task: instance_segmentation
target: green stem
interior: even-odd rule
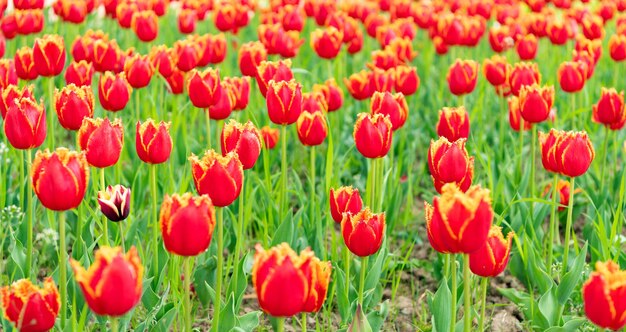
[[[286,213],[286,202],[287,180],[287,138],[286,140],[287,132],[287,126],[283,125],[281,129],[281,175],[281,182],[280,203],[279,207],[280,211],[280,215],[281,221],[285,217]]]
[[[455,332],[455,328],[457,315],[456,306],[457,308],[457,276],[456,258],[455,254],[450,254],[451,256],[450,277],[451,275],[451,287],[452,299],[451,303],[452,321],[450,327],[450,332]]]
[[[49,129],[48,136],[50,136],[50,148],[54,150],[55,144],[55,126],[56,122],[54,118],[55,109],[54,98],[54,92],[55,86],[54,81],[54,77],[48,77],[48,92],[49,106],[48,111],[50,115],[49,118]]]
[[[66,234],[65,215],[65,211],[60,211],[58,220],[59,226],[59,241],[60,239],[59,248],[59,284],[61,307],[60,311],[61,325],[61,329],[65,328],[65,324],[67,315],[67,269]]]
[[[376,159],[377,165],[377,169],[376,173],[377,179],[374,190],[375,190],[374,197],[374,204],[377,211],[382,211],[383,200],[384,194],[383,196],[384,170],[384,157]]]
[[[207,144],[207,148],[211,148],[212,144],[211,143],[211,125],[210,110],[208,109],[206,109],[206,115],[205,119],[206,123],[206,132]]]
[[[302,332],[306,332],[307,330],[307,313],[305,312],[303,312],[301,316],[301,328]]]
[[[479,322],[479,327],[478,331],[482,332],[483,330],[484,332],[485,311],[486,307],[486,299],[488,283],[489,279],[487,278],[483,278],[482,277],[480,286],[481,288],[481,312]]]
[[[190,293],[191,286],[193,263],[193,256],[189,257],[185,257],[184,260],[184,308],[184,312],[185,332],[192,332],[192,318],[191,295],[191,291]]]
[[[135,101],[134,100],[135,107],[135,111],[136,121],[141,121],[141,111],[140,102],[139,89],[137,89],[132,93],[134,93]]]
[[[601,174],[600,181],[600,190],[602,191],[605,180],[606,163],[607,159],[608,145],[610,134],[609,128],[605,126],[605,135],[603,145]]]
[[[573,212],[573,207],[575,184],[575,177],[571,177],[570,182],[570,187],[567,217],[565,235],[563,259],[561,270],[561,279],[567,271],[569,247],[570,238],[571,234],[571,228]]]
[[[118,332],[119,330],[119,322],[117,317],[110,317],[111,328],[111,332]]]
[[[219,331],[219,325],[221,302],[221,293],[223,274],[223,262],[224,258],[223,253],[223,216],[224,208],[222,207],[217,208],[218,212],[217,232],[218,234],[217,242],[217,273],[216,278],[215,299],[214,306],[213,323],[214,331]]]
[[[280,317],[276,318],[277,321],[276,332],[282,332],[284,331],[285,317]]]
[[[244,225],[245,215],[244,217],[245,209],[244,203],[246,182],[244,181],[242,184],[242,189],[239,198],[238,217],[237,232],[236,236],[235,253],[234,257],[235,261],[233,276],[233,289],[237,289],[239,274],[240,256],[243,243],[245,226]]]
[[[555,173],[553,178],[552,193],[552,203],[550,219],[549,230],[549,236],[547,252],[547,267],[550,272],[551,268],[553,259],[553,245],[554,239],[556,232],[556,227],[558,212],[557,204],[558,186],[558,173]]]
[[[119,223],[118,221],[118,227],[120,240],[120,244],[123,252],[126,252],[125,248],[124,235],[123,225],[124,221],[120,221]]]
[[[531,154],[530,177],[530,198],[535,199],[535,190],[536,186],[535,181],[535,172],[536,164],[535,166],[536,159],[537,131],[537,126],[532,124],[531,150]],[[531,224],[534,225],[534,202],[532,199],[530,202],[530,216]]]
[[[267,211],[268,215],[264,220],[264,234],[262,242],[265,248],[268,244],[269,234],[269,225],[268,220],[271,221],[273,227],[276,227],[276,223],[274,219],[273,212],[274,208],[272,202],[273,204],[273,200],[271,197],[273,192],[272,187],[272,183],[270,174],[270,170],[269,155],[270,151],[267,147],[262,150],[263,158],[263,164],[265,176],[266,189],[270,197],[268,204]]]
[[[344,255],[343,259],[344,263],[344,271],[346,276],[345,289],[346,294],[349,298],[350,290],[350,261],[351,259],[350,252],[347,247],[348,246],[344,246],[342,252],[343,250]]]
[[[463,268],[464,298],[464,331],[467,332],[471,331],[472,326],[472,322],[471,318],[472,314],[472,308],[470,288],[471,280],[470,270],[469,263],[469,254],[464,254],[463,256],[464,264]]]
[[[104,245],[109,246],[108,225],[108,221],[105,215],[102,216],[103,232],[103,237]],[[102,191],[106,191],[105,178],[105,168],[100,168],[100,187]]]
[[[361,257],[360,281],[359,287],[358,302],[362,307],[363,305],[363,298],[364,294],[365,278],[368,260],[368,256],[364,256],[366,257]]]
[[[151,165],[151,181],[152,203],[152,223],[153,221],[152,230],[152,238],[153,252],[152,256],[153,260],[153,269],[154,275],[158,275],[159,271],[158,254],[159,250],[158,241],[158,222],[157,205],[158,207],[157,198],[157,188],[156,179],[157,165]]]
[[[28,178],[27,191],[27,203],[26,207],[27,221],[27,241],[26,264],[26,270],[25,275],[27,279],[31,277],[33,242],[33,222],[32,201],[33,203],[32,194],[32,179],[31,174],[32,160],[31,151],[27,150],[22,153],[26,153],[27,157],[27,172],[26,177]]]
[[[19,172],[19,197],[18,197],[22,210],[25,210],[27,207],[25,200],[24,191],[25,191],[25,187],[22,182],[25,177],[26,176],[30,177],[30,174],[25,174],[24,171],[24,155],[26,151],[22,150],[19,150],[19,166],[18,164]]]
[[[523,163],[524,157],[523,159],[524,138],[524,120],[520,117],[520,121],[519,142],[519,182],[521,182],[523,174]]]

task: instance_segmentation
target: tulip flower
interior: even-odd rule
[[[373,68],[371,75],[372,93],[376,91],[381,92],[391,92],[395,85],[394,78],[395,77],[394,73],[394,69],[384,70],[377,68]]]
[[[444,107],[439,112],[439,119],[436,127],[437,129],[437,134],[446,138],[451,142],[453,142],[463,138],[466,139],[469,137],[470,129],[470,122],[469,115],[464,106],[458,107]]]
[[[626,120],[626,111],[624,107],[624,95],[623,91],[618,92],[612,88],[611,89],[601,88],[601,95],[598,103],[593,106],[592,121],[602,124],[612,130],[618,130],[624,127]]]
[[[385,213],[373,214],[368,207],[355,214],[344,213],[341,223],[341,229],[344,241],[348,249],[354,254],[360,257],[366,257],[375,254],[381,247],[385,232]]]
[[[270,80],[268,83],[268,90],[266,96],[266,102],[269,116],[271,121],[276,124],[283,125],[292,124],[296,122],[302,111],[302,96],[301,85],[293,79],[289,81],[280,81]]]
[[[364,157],[373,159],[383,157],[387,154],[391,146],[392,136],[393,132],[392,127],[393,127],[389,117],[381,114],[360,113],[357,118],[354,128],[353,135],[357,149]]]
[[[560,173],[569,177],[577,177],[584,174],[591,164],[595,156],[595,152],[593,147],[586,132],[577,132],[569,131],[559,136],[554,144],[554,153],[556,160],[556,164]]]
[[[136,127],[136,150],[139,157],[143,162],[151,164],[160,164],[166,162],[170,156],[172,148],[172,139],[169,133],[169,124],[162,121],[157,124],[151,118],[142,123],[138,121]]]
[[[539,123],[547,120],[550,114],[553,104],[555,91],[553,86],[540,87],[535,84],[528,86],[522,86],[520,90],[518,99],[520,112],[523,119],[530,123]]]
[[[425,202],[425,215],[429,240],[434,249],[443,253],[463,253],[470,254],[483,247],[492,223],[493,213],[488,189],[483,189],[479,186],[472,186],[464,193],[454,184],[445,184],[442,189],[442,195],[434,197],[433,206]]]
[[[33,51],[33,56],[35,68],[40,76],[49,77],[59,75],[64,69],[66,57],[64,44],[62,36],[57,35],[45,35],[41,38],[35,39]]]
[[[327,105],[328,105],[328,112],[332,112],[337,110],[341,108],[343,104],[343,92],[338,86],[333,77],[324,82],[324,84],[315,84],[312,91],[321,93],[324,97]]]
[[[330,261],[324,262],[320,261],[317,257],[313,257],[310,262],[311,270],[309,285],[309,294],[302,310],[304,312],[318,312],[321,308],[326,299],[329,285],[332,267]]]
[[[363,100],[371,97],[374,91],[375,91],[372,82],[372,73],[364,70],[353,74],[348,78],[344,80],[347,89],[354,99],[359,100]]]
[[[620,269],[619,265],[611,261],[604,262],[598,261],[595,266],[595,270],[584,284],[582,288],[582,294],[584,305],[585,314],[592,323],[603,329],[620,330],[626,325],[626,308],[623,295],[626,291],[626,274]]]
[[[626,36],[621,34],[614,34],[609,40],[609,45],[608,43],[610,57],[616,62],[620,62],[626,59]]]
[[[125,254],[120,247],[102,246],[95,252],[95,260],[88,270],[84,269],[78,261],[71,258],[70,262],[74,272],[75,278],[81,289],[89,308],[98,315],[116,317],[122,316],[131,310],[141,299],[144,268],[134,246]]]
[[[267,60],[267,52],[265,48],[261,42],[256,41],[242,44],[238,52],[238,61],[240,70],[243,75],[253,77],[257,77],[257,68],[261,62]]]
[[[152,77],[153,73],[153,69],[150,61],[147,55],[143,56],[139,54],[134,54],[132,57],[128,58],[125,63],[124,68],[125,75],[130,86],[137,89],[142,88],[148,86]]]
[[[488,82],[493,86],[499,86],[504,84],[508,81],[511,70],[511,65],[507,63],[506,58],[499,55],[495,55],[491,58],[485,59],[483,63],[483,73]]]
[[[200,49],[196,42],[190,39],[185,39],[183,40],[178,40],[174,45],[174,54],[176,54],[176,65],[178,69],[184,72],[188,72],[195,68],[198,63],[200,59]]]
[[[228,118],[231,114],[237,102],[235,88],[231,82],[223,81],[220,84],[220,92],[219,97],[215,102],[215,104],[208,108],[207,111],[210,119],[215,120],[224,120]]]
[[[145,10],[141,11],[133,12],[131,22],[131,27],[139,39],[144,42],[148,42],[152,41],[156,39],[158,35],[158,17],[154,11],[150,10]]]
[[[111,122],[107,118],[103,119],[97,118],[98,119],[84,118],[78,134],[78,140],[82,151],[84,151],[87,162],[92,166],[99,168],[104,168],[112,166],[116,164],[120,157],[124,140],[124,134],[121,120],[117,119]]]
[[[541,80],[541,75],[540,75],[537,63],[520,62],[522,63],[516,63],[511,71],[509,80],[511,88],[513,95],[518,96],[520,90],[522,86],[527,85],[540,84]]]
[[[86,18],[88,10],[87,5],[87,1],[81,2],[77,1],[65,0],[56,1],[53,7],[57,4],[59,12],[56,14],[61,17],[64,21],[76,24],[79,24],[84,22]]]
[[[311,113],[316,112],[321,112],[325,115],[328,111],[328,105],[325,97],[321,92],[313,91],[314,92],[303,93],[303,112],[307,112]]]
[[[130,210],[130,202],[131,190],[121,185],[109,186],[104,190],[98,192],[98,202],[102,213],[109,220],[113,222],[119,222],[124,220],[128,217]]]
[[[44,207],[56,211],[63,211],[75,208],[81,203],[84,197],[89,176],[89,171],[87,161],[84,154],[75,152],[64,148],[59,148],[53,152],[46,150],[44,152],[38,151],[32,165],[32,182],[35,193]]]
[[[370,110],[372,114],[380,114],[388,116],[392,124],[392,129],[395,131],[403,126],[408,116],[408,105],[404,97],[401,93],[393,94],[386,92],[374,92],[374,93],[371,99]]]
[[[521,129],[522,118],[520,109],[519,104],[519,100],[517,96],[513,96],[508,99],[509,119],[509,123],[511,128],[515,131],[520,131]],[[526,131],[531,129],[533,123],[527,122],[523,122],[523,130]]]
[[[249,103],[250,93],[250,77],[224,77],[224,82],[231,86],[231,90],[235,97],[235,103],[233,107],[233,111],[238,110],[242,110],[246,109]]]
[[[328,127],[324,113],[317,111],[312,112],[304,111],[299,115],[297,122],[297,130],[298,136],[302,144],[306,146],[316,146],[322,144],[328,133]]]
[[[354,188],[351,186],[342,186],[337,189],[331,188],[329,201],[331,216],[336,223],[342,223],[344,213],[355,214],[361,211],[363,203],[359,193],[358,189]]]
[[[343,38],[343,33],[339,30],[334,27],[326,27],[328,28],[314,30],[311,34],[311,46],[312,48],[320,58],[327,59],[332,59],[336,57],[339,53],[341,49]]]
[[[219,70],[209,68],[202,72],[196,70],[192,70],[189,77],[187,85],[187,89],[191,101],[194,106],[200,108],[207,108],[216,104],[221,97],[222,91],[222,87],[220,83],[220,79]]]
[[[123,55],[123,52],[120,48],[115,40],[110,41],[100,39],[93,42],[93,64],[96,71],[100,72],[113,71],[117,72],[117,65],[120,61]]]
[[[0,294],[2,299],[1,303],[5,319],[12,323],[17,330],[22,331],[48,331],[54,328],[56,318],[59,312],[60,304],[59,292],[51,277],[47,277],[44,281],[43,288],[33,285],[29,279],[21,279],[8,286],[0,288]]]
[[[31,97],[26,97],[18,100],[16,98],[13,103],[8,105],[8,109],[4,121],[4,132],[10,144],[17,149],[30,149],[38,147],[44,142],[47,133],[45,109],[43,104],[37,104]]]
[[[270,126],[265,126],[261,128],[260,132],[263,139],[263,146],[268,149],[274,149],[279,139],[280,131],[279,129],[268,127]]]
[[[394,71],[395,75],[394,80],[395,84],[394,91],[401,93],[405,96],[409,96],[414,94],[418,90],[420,83],[420,79],[417,73],[416,67],[411,67],[402,65],[404,66],[397,66]]]
[[[80,60],[79,62],[71,62],[68,66],[65,73],[65,80],[67,85],[74,84],[78,86],[91,86],[94,69],[93,64],[84,60]]]
[[[98,95],[101,106],[107,111],[116,112],[123,110],[126,106],[130,98],[132,92],[132,88],[128,82],[124,73],[116,74],[108,71],[100,76],[98,87]]]
[[[185,73],[175,68],[172,73],[171,75],[166,78],[167,85],[166,87],[171,94],[178,95],[182,94],[184,91],[184,77]]]
[[[570,190],[570,181],[559,180],[556,187],[556,191],[558,195],[558,199],[553,200],[559,204],[558,211],[564,211],[567,206],[569,206]],[[552,184],[548,184],[544,190],[544,196],[553,191]],[[576,189],[574,193],[580,192],[580,189]]]
[[[35,86],[31,85],[25,86],[22,90],[16,85],[8,85],[6,88],[2,89],[0,103],[0,114],[3,119],[5,118],[10,106],[14,104],[16,100],[27,99],[34,100],[33,91]]]
[[[457,59],[448,71],[447,78],[448,86],[451,93],[458,96],[470,93],[474,90],[477,81],[478,63],[472,60],[461,60]]]
[[[284,81],[289,81],[293,79],[293,74],[291,70],[291,60],[287,59],[288,60],[280,60],[276,62],[262,61],[257,67],[257,72],[256,79],[259,90],[264,97],[266,97],[269,83],[270,80],[274,80],[275,82]]]
[[[55,109],[59,119],[60,124],[67,130],[76,130],[80,129],[84,118],[89,118],[93,117],[94,107],[94,97],[90,86],[81,86],[79,87],[73,84],[70,84],[59,91],[57,90],[54,95],[55,99]]]
[[[38,73],[35,66],[33,55],[33,49],[29,47],[25,46],[17,50],[14,57],[14,61],[17,77],[23,80],[33,80],[38,77]]]
[[[18,77],[16,72],[15,63],[13,59],[0,59],[0,88],[4,89],[5,88],[10,85],[17,85]]]
[[[236,152],[232,151],[223,156],[212,150],[208,150],[202,158],[192,155],[189,159],[191,164],[194,183],[198,193],[202,195],[208,195],[211,199],[214,205],[218,207],[224,207],[230,205],[239,195],[242,189],[243,177],[243,166]]]
[[[230,120],[224,127],[221,134],[221,146],[222,154],[225,155],[232,151],[236,152],[242,164],[244,170],[252,168],[260,155],[261,149],[261,135],[255,126],[249,121],[245,124],[241,124],[234,120]]]
[[[552,128],[548,134],[539,131],[539,143],[541,151],[542,159],[542,163],[545,170],[554,173],[560,173],[559,165],[557,163],[556,146],[556,142],[558,138],[564,135],[564,132]]]
[[[475,274],[484,277],[495,277],[502,273],[506,267],[508,262],[511,249],[512,239],[514,234],[512,231],[508,233],[506,239],[503,236],[501,227],[492,225],[489,231],[486,241],[482,247],[469,255],[470,269]]]
[[[179,12],[178,18],[178,27],[179,31],[183,34],[189,34],[194,32],[196,28],[197,17],[197,13],[193,10],[188,9],[184,9]]]
[[[453,183],[458,186],[460,190],[464,192],[468,190],[472,182],[474,166],[474,158],[469,156],[465,147],[465,139],[461,139],[453,142],[448,141],[445,137],[441,137],[436,141],[431,141],[428,157],[429,170],[436,190],[441,193],[445,184],[449,183]]]
[[[159,45],[152,48],[148,56],[150,60],[155,71],[157,71],[164,77],[168,77],[173,74],[173,70],[176,66],[176,62],[174,58],[173,50],[169,49],[163,45]]]
[[[517,53],[521,60],[527,61],[534,60],[536,56],[538,48],[538,42],[537,37],[533,34],[527,34],[517,41],[516,45],[516,49]]]
[[[171,196],[166,195],[161,206],[160,217],[161,230],[165,246],[168,251],[179,256],[195,256],[205,251],[209,246],[215,225],[216,221],[215,216],[215,211],[212,203],[208,196],[205,195],[193,197],[189,192],[181,196],[175,194]]]
[[[311,262],[315,254],[307,248],[298,255],[293,251],[287,243],[283,243],[268,250],[264,250],[261,246],[257,244],[252,271],[252,280],[261,309],[268,314],[277,317],[290,317],[303,311],[308,301],[311,287],[310,282],[312,266]]]
[[[569,93],[577,92],[581,90],[584,86],[586,79],[587,72],[588,66],[582,62],[566,61],[559,66],[557,74],[559,83],[562,90]]]

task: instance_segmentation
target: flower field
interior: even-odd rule
[[[626,195],[624,82],[621,75],[626,57],[626,0],[267,0],[0,0],[0,124],[0,331],[447,331],[618,331],[626,327],[626,272],[624,199]]]

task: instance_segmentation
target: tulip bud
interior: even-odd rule
[[[52,153],[47,150],[43,151],[38,151],[32,164],[32,184],[36,195],[44,207],[54,211],[64,211],[76,208],[80,205],[84,197],[89,177],[89,169],[84,154],[69,150],[65,148],[59,148]]]
[[[430,148],[428,154],[428,161],[429,169],[436,189],[440,194],[444,184],[449,183],[454,183],[464,192],[468,190],[472,182],[474,165],[474,158],[469,156],[465,147],[465,139],[461,139],[450,143],[445,137],[441,137],[436,141],[431,141]]]
[[[33,56],[33,50],[29,47],[25,46],[17,50],[14,59],[15,68],[17,77],[23,80],[35,80],[38,76],[37,69],[36,71]]]
[[[197,13],[193,10],[188,9],[184,9],[179,12],[178,18],[178,27],[179,31],[183,34],[189,34],[194,32],[196,27],[197,17]]]
[[[321,84],[315,84],[312,91],[320,93],[324,96],[325,101],[328,107],[327,111],[332,112],[340,109],[343,104],[343,93],[341,89],[337,85],[336,81],[332,78]]]
[[[417,73],[416,67],[411,67],[402,65],[404,66],[397,66],[395,69],[395,91],[401,93],[405,96],[409,96],[414,94],[418,90],[420,83],[420,79]]]
[[[230,205],[239,195],[241,191],[243,180],[243,166],[236,152],[232,151],[223,156],[212,150],[208,150],[201,159],[192,154],[190,159],[195,186],[199,194],[209,196],[215,206],[222,207]]]
[[[86,301],[92,311],[97,314],[103,316],[119,317],[130,311],[141,299],[144,269],[134,245],[125,255],[120,247],[101,246],[95,253],[95,260],[88,270],[84,269],[78,261],[70,258],[70,263],[74,271],[75,280],[79,284]]]
[[[483,63],[483,72],[485,77],[489,83],[493,86],[499,86],[504,84],[508,81],[511,69],[511,65],[507,63],[506,59],[499,55],[495,55],[491,58],[485,59]]]
[[[592,118],[594,122],[602,124],[613,130],[618,130],[622,128],[626,122],[626,111],[624,108],[624,94],[622,90],[619,94],[614,88],[608,89],[603,87],[601,90],[601,95],[598,103],[593,106],[593,113]]]
[[[43,104],[37,104],[35,100],[30,98],[22,98],[18,100],[14,99],[13,103],[8,105],[9,107],[4,120],[4,132],[10,144],[17,149],[30,149],[38,147],[44,142],[47,133],[45,109]]]
[[[130,200],[131,190],[121,185],[110,186],[109,184],[105,191],[98,191],[98,201],[101,211],[110,221],[115,222],[123,221],[128,217],[130,210]]]
[[[93,44],[93,63],[95,70],[99,72],[112,71],[116,71],[117,64],[121,61],[123,55],[122,51],[115,40],[110,41],[100,40],[96,40]]]
[[[108,118],[102,119],[97,119],[85,118],[78,133],[78,138],[81,149],[84,151],[87,161],[90,165],[99,168],[103,168],[112,166],[118,162],[123,145],[124,132],[121,120],[117,119],[111,123]]]
[[[268,87],[270,79],[277,82],[282,81],[289,81],[293,79],[293,74],[290,68],[291,66],[291,60],[287,59],[288,60],[280,60],[276,62],[263,61],[258,65],[257,70],[257,77],[256,75],[257,84],[261,93],[265,97],[267,94]]]
[[[331,216],[336,223],[341,223],[344,214],[357,214],[362,208],[363,203],[359,191],[351,186],[342,186],[337,189],[331,188],[329,201]]]
[[[203,252],[209,247],[216,221],[214,207],[208,196],[205,195],[193,197],[189,192],[181,196],[175,194],[171,196],[166,195],[161,206],[160,215],[160,220],[161,230],[165,246],[168,251],[173,254],[186,257],[195,256]]]
[[[354,99],[359,100],[363,100],[371,97],[374,91],[372,80],[372,73],[364,70],[353,74],[348,78],[344,80],[347,89]]]
[[[81,2],[83,1],[60,0],[54,4],[58,4],[60,10],[58,14],[64,21],[76,24],[79,24],[84,22],[86,18],[88,10],[87,5],[87,1]]]
[[[162,45],[157,46],[153,47],[148,55],[154,69],[160,73],[164,77],[169,77],[172,73],[176,65],[175,64],[173,51]]]
[[[268,90],[266,96],[266,102],[269,116],[271,121],[276,124],[283,125],[288,125],[296,122],[302,111],[302,96],[301,85],[292,78],[289,82],[270,80],[268,83]]]
[[[149,119],[143,123],[138,121],[136,127],[136,150],[139,157],[143,162],[151,164],[158,164],[166,162],[170,156],[172,148],[172,140],[169,131],[169,124],[162,121],[157,125],[152,119]]]
[[[306,146],[316,146],[322,144],[328,133],[328,127],[324,113],[321,111],[313,111],[315,112],[304,111],[300,115],[297,121],[297,130],[298,136],[302,144]]]
[[[527,85],[540,84],[541,80],[541,75],[540,75],[537,63],[520,62],[522,63],[516,63],[511,71],[510,77],[509,79],[512,93],[517,97],[522,86]]]
[[[581,62],[567,61],[562,63],[559,67],[557,72],[558,80],[562,90],[569,93],[577,92],[581,90],[584,86],[586,78],[587,65]]]
[[[252,271],[252,280],[261,309],[268,314],[277,317],[287,317],[295,315],[303,310],[309,299],[310,289],[311,262],[314,255],[310,249],[306,249],[297,255],[287,243],[282,243],[266,251],[261,246],[257,244]]]
[[[144,42],[148,42],[152,41],[156,39],[158,35],[158,17],[154,11],[150,10],[145,10],[132,13],[131,27],[135,34],[137,35],[138,39]]]
[[[512,231],[508,233],[506,239],[504,238],[500,226],[491,225],[485,244],[478,250],[470,254],[469,260],[472,273],[482,277],[495,277],[502,273],[508,264],[514,232]]]
[[[125,75],[131,87],[139,89],[148,86],[150,82],[151,78],[153,74],[153,69],[147,55],[142,57],[140,54],[134,54],[132,57],[128,58],[125,63],[124,68]]]
[[[198,44],[193,41],[189,39],[179,40],[174,44],[174,52],[176,55],[176,65],[178,69],[184,72],[188,72],[195,68],[198,63],[200,59],[200,49]]]
[[[370,110],[372,114],[380,114],[388,116],[392,124],[392,129],[395,131],[403,126],[408,116],[408,105],[403,95],[400,92],[394,95],[388,92],[374,92],[374,93],[371,99]]]
[[[584,174],[589,167],[595,156],[595,152],[593,147],[586,132],[578,132],[568,131],[558,137],[555,143],[555,150],[554,152],[559,171],[563,175],[571,177],[576,177]]]
[[[321,308],[326,299],[328,288],[329,287],[332,265],[330,261],[322,262],[316,257],[311,258],[311,272],[309,282],[309,289],[310,289],[308,297],[302,310],[304,312],[318,312]]]
[[[89,62],[82,60],[78,62],[71,62],[67,68],[65,74],[65,80],[67,85],[74,84],[78,86],[91,86],[93,74],[94,74],[94,68],[91,62]]]
[[[394,78],[395,74],[394,73],[395,69],[384,70],[377,68],[373,68],[371,76],[372,83],[372,93],[376,91],[381,92],[391,92],[394,87]]]
[[[125,108],[130,98],[132,92],[132,88],[128,82],[124,73],[116,74],[108,71],[100,76],[98,88],[98,94],[100,103],[103,108],[108,111],[115,112],[122,110]]]
[[[584,284],[582,288],[582,294],[584,305],[585,314],[590,321],[601,328],[617,331],[622,329],[626,324],[626,308],[623,295],[626,291],[626,275],[620,269],[619,265],[611,261],[604,262],[598,261],[595,266],[595,270]]]
[[[448,86],[452,94],[457,95],[464,95],[472,92],[476,86],[478,69],[478,63],[472,60],[460,60],[458,58],[450,68],[447,75]]]
[[[189,77],[187,85],[187,89],[191,101],[194,106],[200,108],[207,108],[216,104],[221,97],[223,88],[220,83],[220,79],[219,70],[211,68],[209,68],[202,72],[196,70],[192,70]]]
[[[60,123],[66,130],[77,130],[80,128],[84,118],[89,118],[93,117],[94,107],[94,97],[91,88],[92,87],[84,86],[79,87],[73,84],[70,84],[59,91],[57,90],[54,95],[55,99],[55,109]]]
[[[25,86],[22,90],[16,85],[8,85],[6,88],[2,89],[0,103],[0,114],[4,120],[10,107],[18,100],[25,99],[29,99],[34,100],[33,92],[34,86],[32,85]]]
[[[520,89],[519,96],[519,107],[522,118],[526,121],[532,123],[539,123],[547,120],[553,105],[554,95],[554,87],[551,86],[541,87],[535,84],[530,86],[524,86]]]
[[[5,318],[14,325],[15,329],[22,331],[48,331],[53,329],[61,304],[58,290],[51,277],[48,277],[44,279],[43,288],[33,285],[29,279],[21,279],[8,286],[0,288],[0,293],[2,300],[1,304]]]
[[[33,57],[36,70],[40,76],[48,77],[60,75],[64,68],[66,59],[64,42],[62,37],[58,35],[44,35],[43,38],[39,38],[35,39],[33,53]]]
[[[327,59],[332,59],[336,57],[339,53],[341,49],[343,38],[343,33],[334,27],[326,27],[328,28],[314,30],[311,34],[311,47],[316,53],[320,58]]]
[[[512,129],[519,132],[520,130],[522,119],[518,97],[513,96],[508,99],[509,119],[509,123]],[[532,123],[525,121],[523,127],[524,132],[532,128]]]
[[[250,78],[246,76],[247,77],[228,77],[224,78],[224,82],[228,84],[235,96],[235,103],[232,110],[243,110],[247,107],[249,102],[250,88]]]
[[[366,257],[375,254],[381,247],[385,232],[385,213],[373,214],[368,207],[355,214],[344,213],[341,223],[341,229],[345,245],[354,254],[360,257]]]
[[[265,48],[262,43],[257,41],[255,42],[244,43],[240,48],[238,54],[238,61],[240,70],[243,75],[247,76],[256,77],[257,75],[257,68],[261,62],[267,60],[267,52]]]
[[[429,240],[434,249],[443,253],[461,253],[470,254],[481,248],[485,243],[492,223],[493,213],[488,190],[475,185],[464,193],[454,184],[444,184],[441,195],[434,198],[432,206],[425,202],[425,214]]]
[[[224,127],[221,134],[221,145],[222,155],[226,155],[232,151],[236,152],[242,164],[244,170],[252,168],[260,155],[261,149],[261,136],[255,126],[249,121],[245,124],[241,124],[234,120],[230,120]]]
[[[437,132],[438,136],[442,136],[448,139],[448,141],[453,142],[462,138],[466,139],[469,137],[470,127],[470,122],[469,115],[464,106],[458,107],[445,107],[439,111],[439,120],[437,126]]]
[[[527,34],[517,41],[516,48],[517,53],[521,60],[527,61],[534,60],[536,56],[538,48],[538,42],[537,37],[533,34]]]
[[[263,139],[264,144],[263,146],[268,149],[274,149],[279,139],[280,132],[278,129],[269,127],[270,126],[265,126],[261,128],[261,132],[260,132]]]
[[[393,130],[392,129],[392,124],[388,116],[378,114],[360,113],[357,118],[354,128],[353,135],[357,149],[364,157],[373,159],[383,157],[387,154],[391,146]]]

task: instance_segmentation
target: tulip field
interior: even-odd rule
[[[626,331],[625,124],[626,0],[0,0],[0,305],[0,331],[235,331],[550,331]]]

